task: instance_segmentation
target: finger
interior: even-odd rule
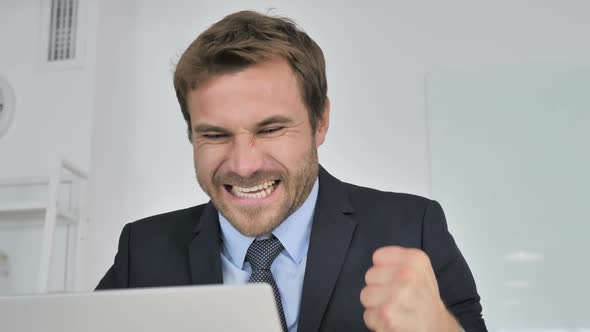
[[[372,259],[374,265],[392,265],[401,264],[406,262],[409,249],[397,246],[387,246],[377,249],[374,253]]]
[[[363,318],[365,324],[370,330],[375,331],[385,331],[385,326],[384,324],[382,310],[380,309],[375,308],[371,309],[368,309],[364,311]]]
[[[414,312],[407,312],[401,311],[397,308],[390,306],[382,306],[382,307],[366,309],[363,314],[363,319],[367,327],[373,331],[379,332],[400,331],[415,331],[419,330],[419,324],[423,322],[423,317],[416,316]]]
[[[431,262],[427,254],[420,249],[412,248],[405,248],[397,246],[388,246],[377,249],[373,255],[373,261],[374,265],[379,266],[405,265],[408,266],[416,267],[423,271],[432,270]]]
[[[381,306],[389,306],[397,309],[402,308],[412,308],[423,295],[421,291],[415,283],[400,280],[387,285],[369,285],[363,288],[360,295],[361,304],[366,308],[373,308]]]
[[[366,286],[361,292],[360,296],[360,300],[362,304],[365,308],[372,308],[380,306],[387,302],[390,296],[390,292],[389,288],[378,286]]]
[[[405,314],[419,310],[418,306],[421,302],[422,299],[420,290],[412,283],[405,283],[392,288],[391,295],[389,302],[390,310],[393,310],[395,312],[402,312]]]
[[[374,266],[368,270],[365,275],[365,281],[367,285],[387,285],[391,284],[394,279],[397,269],[391,266]]]
[[[395,289],[399,289],[407,287],[415,287],[426,288],[438,294],[438,286],[435,278],[433,272],[426,272],[422,269],[407,265],[399,265],[395,266],[374,266],[367,271],[365,275],[365,281],[367,286],[377,286],[388,287],[392,293],[396,293]]]

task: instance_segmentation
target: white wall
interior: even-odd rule
[[[41,27],[41,0],[5,0],[0,2],[0,75],[9,81],[15,91],[16,114],[13,124],[8,132],[0,141],[0,178],[40,176],[48,176],[54,169],[57,158],[65,157],[84,169],[90,169],[90,146],[92,127],[92,115],[94,108],[94,28],[96,20],[96,5],[94,1],[88,1],[88,12],[81,12],[87,37],[86,45],[79,45],[80,50],[86,48],[86,55],[82,67],[68,70],[50,70],[42,65],[42,59],[46,52],[46,46],[41,44],[41,34],[49,32]]]
[[[77,45],[77,50],[85,55],[77,68],[60,69],[43,65],[43,59],[47,54],[46,45],[42,44],[43,34],[49,34],[48,27],[42,26],[47,21],[42,19],[42,5],[52,1],[42,0],[1,0],[0,5],[0,75],[10,83],[15,91],[16,114],[10,130],[0,140],[0,179],[49,177],[53,175],[58,158],[64,157],[85,170],[89,169],[91,156],[90,150],[94,104],[95,27],[97,18],[96,1],[86,0],[79,12],[80,21],[79,32],[85,37],[82,44]],[[0,246],[15,259],[26,257],[23,261],[12,261],[14,270],[12,276],[17,280],[12,286],[14,292],[29,292],[36,289],[36,283],[40,245],[30,243],[40,239],[39,228],[28,226],[24,228],[11,228],[5,224],[1,228]],[[0,205],[11,203],[26,196],[7,187],[0,196]],[[56,240],[52,258],[51,290],[56,290],[54,265],[63,266],[63,261],[55,260],[55,255],[66,242]],[[35,186],[31,198],[40,201],[47,200],[48,186]],[[62,239],[63,229],[59,226],[56,232],[57,239]],[[39,218],[18,221],[22,224],[27,224]]]

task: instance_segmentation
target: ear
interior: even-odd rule
[[[328,97],[326,100],[324,112],[322,116],[317,123],[315,135],[316,147],[317,148],[324,143],[328,131],[330,119],[330,101]]]

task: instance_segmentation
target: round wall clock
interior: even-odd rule
[[[5,135],[13,121],[15,110],[15,99],[14,92],[12,88],[7,81],[0,77],[0,139]]]

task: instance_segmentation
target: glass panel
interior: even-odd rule
[[[450,227],[474,272],[484,307],[484,314],[490,331],[581,331],[590,327],[587,298],[590,293],[590,265],[588,261],[587,239],[590,232],[590,211],[587,206],[590,171],[590,63],[543,64],[466,68],[435,73],[428,78],[427,95],[431,158],[432,196],[441,202],[446,211]]]

